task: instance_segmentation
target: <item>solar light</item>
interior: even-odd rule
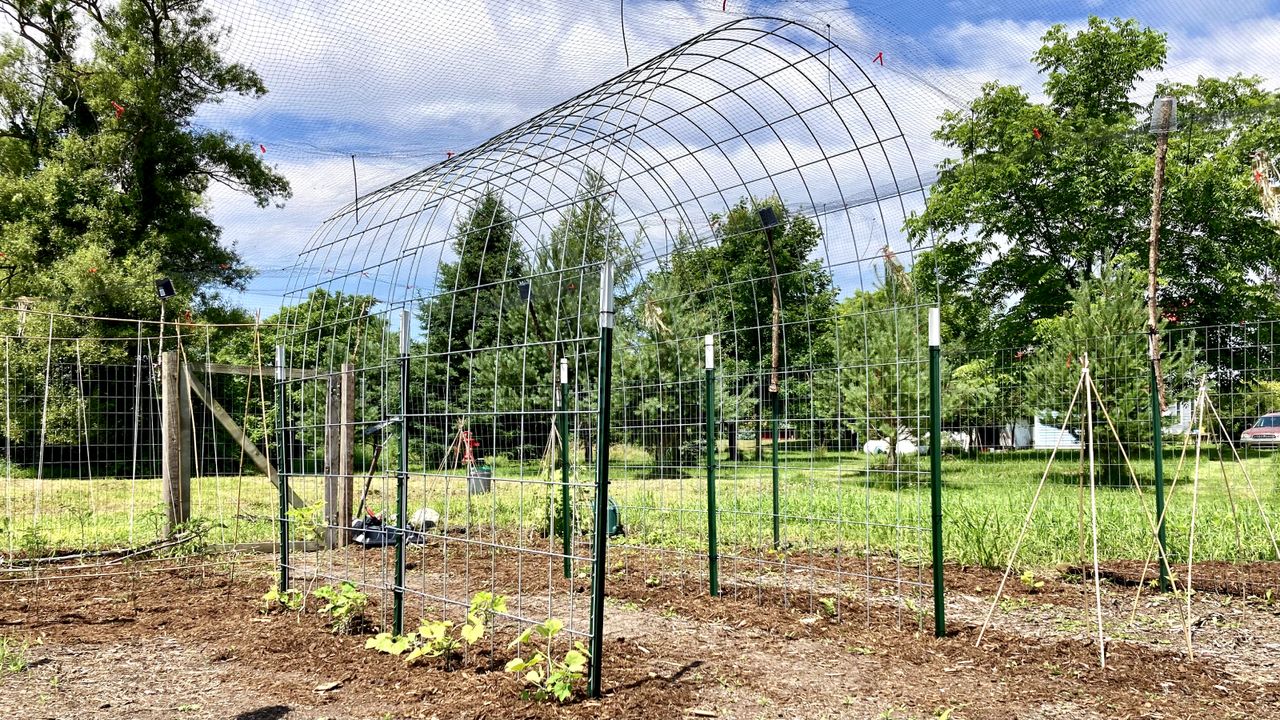
[[[155,281],[156,294],[159,300],[163,301],[176,295],[176,291],[170,278],[162,278]]]
[[[776,213],[771,206],[766,205],[758,208],[758,214],[763,228],[768,232],[776,228],[779,224]]]

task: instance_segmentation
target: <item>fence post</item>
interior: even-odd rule
[[[717,512],[717,500],[715,480],[716,444],[715,389],[714,336],[708,333],[705,337],[705,378],[706,450],[707,503],[708,525],[709,592],[713,596],[719,596],[719,564],[717,534],[718,517]]]
[[[325,549],[333,549],[342,543],[339,530],[350,518],[343,519],[341,489],[342,484],[340,455],[341,417],[341,377],[330,374],[326,381],[324,432],[324,480],[323,507],[325,527]]]
[[[355,437],[355,372],[353,363],[344,363],[341,367],[341,413],[339,471],[342,481],[341,509],[340,544],[349,544],[352,534],[351,523],[353,519],[355,461],[354,457]]]
[[[603,645],[605,598],[605,576],[607,568],[609,458],[610,428],[611,364],[614,326],[613,269],[611,260],[606,260],[602,269],[600,289],[598,396],[598,415],[597,468],[594,529],[594,558],[592,576],[589,694],[593,698],[601,697],[601,673]]]
[[[410,340],[409,336],[410,316],[408,309],[402,309],[400,319],[400,378],[399,385],[401,421],[400,425],[397,482],[397,513],[395,543],[395,579],[393,591],[393,634],[400,635],[403,631],[405,573],[406,569],[405,549],[408,512],[408,478],[409,474],[408,457],[409,442],[408,427],[409,361]]]
[[[930,460],[932,559],[935,630],[935,637],[944,637],[946,633],[945,608],[944,561],[942,527],[942,441],[941,418],[942,411],[941,378],[940,308],[929,308],[928,319],[930,397]]]
[[[324,514],[326,529],[326,548],[330,549],[349,544],[353,505],[354,396],[353,366],[349,363],[343,363],[339,374],[328,376],[327,383],[325,425],[325,457]]]
[[[570,481],[569,395],[568,374],[568,358],[561,358],[559,365],[560,395],[559,400],[560,406],[558,416],[558,433],[560,441],[561,482],[561,528],[564,554],[563,563],[564,577],[567,579],[572,577],[572,515]]]
[[[779,421],[781,413],[781,387],[772,390],[771,407],[772,405],[771,432],[772,497],[772,521],[773,547],[775,551],[781,550],[780,515],[780,480],[779,453]]]
[[[1159,396],[1159,384],[1155,355],[1159,352],[1157,339],[1153,337],[1151,350],[1152,356],[1150,364],[1150,389],[1152,409],[1153,459],[1155,482],[1155,500],[1159,562],[1159,576],[1158,583],[1160,591],[1167,591],[1170,587],[1170,570],[1168,566],[1165,514],[1165,493],[1163,467],[1162,418]]]
[[[190,518],[191,498],[190,492],[192,463],[191,433],[191,418],[189,398],[178,352],[172,350],[162,353],[161,364],[162,417],[162,457],[163,473],[162,498],[166,511],[165,535],[171,535]]]
[[[286,428],[288,423],[285,349],[283,345],[277,345],[275,354],[278,420],[277,434],[278,442],[277,472],[279,496],[278,500],[280,558],[278,588],[282,592],[289,589],[289,473],[290,465],[288,437]]]

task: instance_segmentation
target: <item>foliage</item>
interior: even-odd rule
[[[523,680],[529,689],[524,692],[525,697],[540,701],[554,699],[562,703],[573,697],[574,685],[584,677],[589,651],[580,641],[575,641],[572,648],[560,658],[549,652],[545,654],[539,650],[527,658],[517,657],[507,663],[505,670],[510,673],[523,673]],[[563,627],[563,622],[551,617],[542,623],[528,628],[508,646],[517,649],[532,640],[535,635],[543,639],[549,646]]]
[[[1016,398],[1010,398],[1008,394],[1017,392],[1017,387],[1004,371],[996,371],[994,359],[984,357],[967,362],[956,367],[944,369],[943,404],[943,426],[961,430],[969,434],[969,449],[973,450],[981,445],[982,430],[989,430],[1009,419],[1001,414],[1002,405],[1016,404]],[[1005,403],[1000,402],[1002,390],[1005,394]]]
[[[233,96],[259,97],[267,91],[256,73],[241,64],[225,62],[216,49],[223,34],[202,2],[122,0],[118,3],[10,0],[4,3],[17,32],[0,45],[0,227],[6,262],[15,267],[0,293],[6,303],[23,296],[49,299],[65,311],[125,317],[153,317],[158,310],[151,284],[156,276],[172,276],[182,295],[178,307],[193,299],[205,306],[216,306],[215,287],[241,287],[251,273],[208,216],[203,196],[214,182],[251,195],[261,207],[290,195],[287,180],[267,166],[255,148],[224,132],[201,128],[192,122],[203,107]]]
[[[335,633],[346,634],[354,632],[364,621],[364,611],[367,605],[367,596],[358,590],[354,584],[348,581],[343,581],[335,586],[322,586],[314,590],[311,594],[327,602],[318,612],[330,616],[331,627]]]
[[[317,502],[301,507],[290,507],[286,514],[290,528],[290,534],[294,540],[304,541],[309,540],[320,542],[325,541],[327,526],[324,515],[324,502]]]
[[[495,614],[506,612],[506,597],[482,591],[472,597],[465,622],[459,629],[457,638],[453,632],[454,625],[451,621],[435,620],[422,620],[417,631],[402,635],[383,632],[366,641],[365,647],[396,656],[404,655],[406,663],[412,664],[423,658],[443,658],[447,664],[450,657],[465,645],[472,646],[483,637],[487,625]]]
[[[0,672],[15,673],[25,671],[29,666],[28,652],[29,646],[25,643],[19,643],[4,636],[0,636]]]
[[[1073,291],[1109,264],[1145,267],[1150,215],[1153,139],[1146,126],[1146,110],[1131,103],[1130,94],[1145,76],[1164,67],[1166,36],[1132,21],[1093,18],[1085,29],[1073,34],[1060,24],[1048,30],[1033,61],[1043,75],[1046,102],[1034,102],[1023,88],[990,82],[966,109],[944,112],[936,138],[959,152],[943,162],[925,212],[908,220],[908,229],[917,243],[933,236],[941,240],[926,259],[940,281],[944,307],[954,308],[944,320],[963,323],[974,344],[988,348],[1023,347],[1030,343],[1035,321],[1055,317],[1070,306]],[[1266,223],[1256,189],[1250,186],[1252,152],[1280,144],[1280,94],[1263,90],[1259,78],[1236,77],[1225,79],[1201,78],[1193,85],[1169,85],[1160,89],[1179,98],[1181,127],[1171,138],[1161,245],[1161,304],[1178,323],[1217,324],[1257,318],[1273,309],[1280,234]]]
[[[688,424],[684,419],[701,415],[704,402],[702,389],[704,336],[710,329],[710,309],[696,304],[694,296],[679,292],[669,271],[655,270],[640,283],[636,293],[636,301],[618,323],[617,346],[627,359],[619,368],[615,383],[632,391],[621,393],[617,401],[618,413],[635,429],[630,440],[650,449],[653,460],[646,464],[654,477],[681,477],[681,465],[698,460],[687,451],[693,446],[689,441],[701,438],[701,429]],[[654,392],[655,388],[679,388]]]
[[[1149,360],[1145,336],[1147,312],[1143,296],[1143,280],[1139,273],[1119,270],[1104,272],[1099,279],[1085,282],[1075,292],[1068,312],[1060,317],[1040,321],[1036,328],[1038,346],[1028,362],[1026,385],[1040,389],[1040,393],[1024,397],[1023,410],[1030,416],[1052,419],[1065,412],[1080,380],[1082,359],[1088,355],[1090,372],[1098,391],[1094,413],[1094,441],[1100,449],[1108,483],[1129,483],[1116,440],[1104,417],[1102,407],[1109,413],[1122,443],[1150,442],[1150,419]],[[1162,367],[1170,386],[1170,403],[1186,396],[1194,384],[1189,376],[1191,354],[1187,345],[1175,343],[1164,348]],[[1085,413],[1083,391],[1074,411],[1072,427],[1084,442]]]
[[[289,611],[297,611],[302,608],[304,600],[303,593],[299,590],[291,588],[282,592],[277,584],[273,584],[271,588],[261,597],[264,604],[264,612],[269,613],[282,608]]]
[[[879,279],[880,287],[873,291],[860,291],[840,304],[838,311],[837,366],[857,369],[839,374],[839,416],[845,418],[848,428],[867,438],[877,437],[889,443],[889,465],[897,465],[899,444],[919,429],[917,425],[928,389],[926,334],[927,315],[924,309],[915,305],[916,295],[914,287],[899,261],[887,249],[883,269]]]

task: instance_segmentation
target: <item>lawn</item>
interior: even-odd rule
[[[779,453],[780,535],[784,551],[892,554],[908,562],[926,561],[929,553],[929,483],[927,458],[906,457],[893,469],[883,458],[854,453],[812,453],[789,450]],[[164,520],[159,479],[100,478],[79,480],[6,477],[3,481],[4,516],[0,520],[0,546],[9,554],[44,554],[56,550],[140,545],[159,536]],[[944,544],[946,559],[967,564],[1003,566],[1046,466],[1045,452],[989,453],[977,458],[944,459]],[[411,473],[409,510],[428,505],[443,514],[443,525],[457,533],[464,526],[475,540],[517,537],[526,547],[556,547],[546,533],[555,513],[550,499],[560,497],[559,472],[549,479],[536,464],[497,460],[492,493],[469,496],[462,472]],[[1280,454],[1255,454],[1241,465],[1211,463],[1205,453],[1196,490],[1195,558],[1229,560],[1276,559],[1259,504],[1276,531],[1280,514]],[[638,449],[619,445],[611,458],[611,497],[618,505],[626,536],[616,542],[706,553],[706,469],[695,466],[655,473],[650,456]],[[1089,551],[1089,491],[1079,483],[1079,455],[1071,452],[1060,454],[1052,469],[1018,557],[1018,565],[1039,566],[1078,561]],[[192,480],[192,517],[211,521],[207,541],[215,543],[265,542],[276,539],[277,489],[262,476],[203,476]],[[722,452],[717,471],[718,530],[721,553],[755,557],[772,549],[772,468],[767,459],[728,462]],[[1098,487],[1099,553],[1105,559],[1146,559],[1154,510],[1151,458],[1134,460],[1143,489]],[[1193,501],[1191,463],[1177,474],[1178,453],[1169,450],[1165,462],[1169,494],[1168,533],[1172,559],[1185,561]],[[580,534],[590,522],[595,468],[583,465],[572,483]],[[379,512],[394,505],[394,478],[380,473],[372,483],[368,506]],[[291,488],[316,509],[323,493],[320,476],[291,478]],[[293,512],[295,539],[311,538],[320,513],[314,509]],[[587,554],[586,537],[579,537],[576,553]],[[364,478],[356,478],[355,491],[359,496]]]

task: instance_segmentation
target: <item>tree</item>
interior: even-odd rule
[[[1001,415],[999,402],[1002,385],[1009,391],[1011,383],[997,373],[994,361],[990,358],[978,358],[944,370],[945,383],[943,389],[943,426],[966,433],[968,438],[967,449],[971,453],[977,451],[983,444],[994,445],[999,426],[1011,419]]]
[[[1121,445],[1151,443],[1149,365],[1146,337],[1147,314],[1143,293],[1145,281],[1140,271],[1117,269],[1105,272],[1075,289],[1069,310],[1060,317],[1040,321],[1035,328],[1037,346],[1030,356],[1025,385],[1037,391],[1024,394],[1024,412],[1031,417],[1062,418],[1080,381],[1082,360],[1087,356],[1092,377],[1098,392],[1093,410],[1095,455],[1102,469],[1102,483],[1125,486],[1131,482],[1121,454]],[[1164,371],[1170,379],[1170,403],[1188,397],[1196,385],[1190,375],[1192,352],[1185,343],[1172,343],[1165,346]],[[1087,427],[1083,389],[1073,412],[1072,429],[1083,444]],[[1105,415],[1109,414],[1117,433],[1111,431]]]
[[[836,363],[839,381],[838,415],[846,419],[846,426],[861,437],[882,439],[887,442],[889,466],[897,467],[900,444],[918,434],[927,412],[926,400],[928,388],[926,334],[927,312],[917,304],[916,291],[902,264],[887,250],[877,290],[859,292],[842,302],[838,309],[837,352]]]
[[[1166,55],[1166,36],[1130,20],[1093,19],[1075,35],[1059,25],[1049,30],[1033,61],[1044,76],[1045,103],[1035,103],[1022,88],[991,82],[966,109],[944,113],[935,137],[958,151],[958,157],[944,161],[925,211],[906,223],[915,241],[942,237],[930,261],[940,270],[942,304],[996,309],[989,322],[978,322],[976,344],[990,347],[1024,347],[1035,340],[1031,329],[1037,320],[1056,317],[1072,304],[1072,292],[1113,262],[1137,266],[1145,254],[1151,199],[1152,138],[1146,127],[1146,110],[1131,101],[1131,93],[1143,77],[1162,68]],[[1280,138],[1280,95],[1261,90],[1259,78],[1235,78],[1162,88],[1182,98],[1182,128],[1172,136],[1164,228],[1161,234],[1161,305],[1175,310],[1179,323],[1222,323],[1257,318],[1276,301],[1275,278],[1280,238],[1266,222],[1256,193],[1249,188],[1251,154],[1259,147],[1274,147]]]
[[[678,292],[669,271],[662,269],[650,273],[640,284],[630,311],[619,318],[617,347],[628,357],[620,366],[617,385],[621,387],[618,412],[634,440],[651,450],[654,462],[649,474],[654,477],[681,477],[683,464],[698,461],[696,452],[704,433],[698,419],[705,418],[704,397],[704,338],[710,327],[710,309],[698,306],[692,296]]]
[[[252,273],[235,250],[222,244],[220,230],[208,216],[202,196],[214,182],[251,194],[261,207],[290,195],[288,181],[266,165],[255,148],[222,132],[195,127],[194,118],[203,107],[231,95],[258,96],[266,92],[258,75],[241,64],[225,62],[216,49],[222,33],[200,0],[126,0],[110,5],[93,0],[4,0],[0,6],[18,32],[0,45],[0,234],[10,278],[0,288],[0,298],[8,301],[21,296],[43,298],[65,311],[146,318],[158,312],[150,282],[158,276],[171,276],[184,297],[204,306],[217,304],[216,287],[241,288]],[[92,57],[79,54],[85,38],[91,39]]]
[[[728,404],[742,411],[767,406],[769,379],[760,375],[770,370],[772,345],[774,269],[781,309],[780,388],[787,404],[809,405],[815,381],[809,369],[829,362],[833,352],[829,338],[836,294],[832,277],[819,260],[809,259],[823,241],[820,227],[807,216],[789,211],[777,196],[756,201],[743,199],[723,213],[712,215],[713,243],[702,244],[685,232],[678,233],[671,263],[672,278],[678,291],[692,296],[697,306],[710,308],[713,328],[717,329],[724,375],[737,389],[738,394],[753,393],[751,400],[743,398]],[[763,230],[758,212],[764,206],[772,207],[780,223],[771,240]],[[736,458],[736,422],[730,425],[730,458]],[[801,374],[788,368],[806,368]]]
[[[457,260],[442,263],[435,285],[437,294],[420,308],[420,322],[433,343],[438,343],[441,352],[492,348],[497,344],[503,310],[518,306],[518,293],[511,279],[523,277],[525,262],[523,250],[515,234],[513,218],[499,195],[494,190],[486,190],[454,230],[452,245]]]

